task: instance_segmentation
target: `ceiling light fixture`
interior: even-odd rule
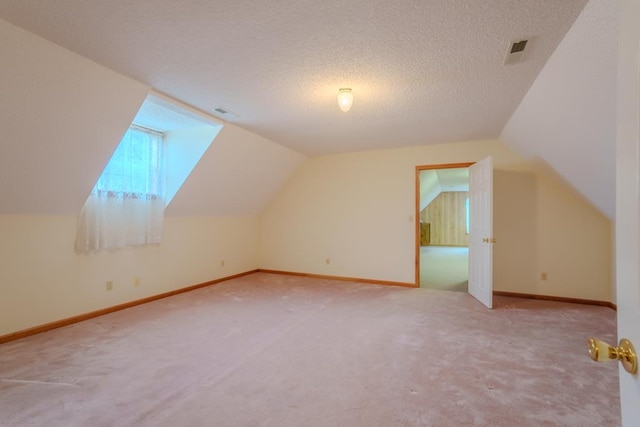
[[[340,108],[343,112],[347,112],[351,109],[353,102],[353,94],[351,88],[341,88],[338,95],[337,100],[338,98],[338,104]]]

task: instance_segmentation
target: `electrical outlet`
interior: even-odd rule
[[[223,267],[225,266],[225,261],[223,260],[221,260],[220,266]]]
[[[328,266],[330,263],[330,258],[326,258],[325,262]]]
[[[548,278],[547,272],[542,272],[540,276],[540,278],[542,281],[546,281]]]
[[[133,284],[135,287],[140,286],[141,282],[141,279],[138,277],[134,277],[133,282]]]
[[[106,289],[107,291],[111,291],[113,288],[113,281],[106,281]]]

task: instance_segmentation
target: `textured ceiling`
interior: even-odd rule
[[[305,154],[320,154],[498,137],[520,101],[585,4],[587,0],[384,0],[274,0],[269,2],[201,0],[19,0],[0,0],[0,17],[208,113],[221,106],[235,113],[230,121],[267,138]],[[526,38],[530,40],[521,63],[503,65],[510,42]],[[356,101],[348,114],[339,111],[335,98],[340,87],[352,87]]]

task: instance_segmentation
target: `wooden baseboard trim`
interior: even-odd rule
[[[257,272],[258,270],[249,271],[229,276],[194,285],[155,295],[90,312],[41,325],[0,336],[0,344],[59,328],[100,316],[143,304],[209,286],[233,279],[245,276]]]
[[[617,311],[617,305],[613,302],[593,300],[583,299],[544,295],[530,294],[519,293],[500,291],[494,291],[493,294],[495,296],[502,296],[520,298],[524,298],[541,300],[545,300],[570,303],[590,305],[601,306],[607,307]]]
[[[340,276],[335,276],[316,274],[295,272],[264,269],[259,269],[256,271],[265,273],[286,275],[303,277],[325,279],[341,281],[347,281],[368,284],[382,285],[391,286],[413,288],[419,287],[413,283],[389,281],[368,279],[356,278]]]
[[[336,276],[275,270],[265,269],[256,269],[241,273],[178,289],[160,294],[86,313],[0,336],[0,344],[48,331],[132,307],[216,284],[233,279],[249,275],[257,272],[323,279],[354,282],[359,283],[391,286],[411,288],[419,288],[414,283],[400,282]],[[501,291],[493,291],[494,296],[501,296],[544,300],[609,307],[617,311],[617,305],[613,302],[542,295],[518,293]]]

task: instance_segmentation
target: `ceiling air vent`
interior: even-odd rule
[[[233,121],[237,121],[241,118],[238,115],[226,108],[221,106],[217,106],[219,107],[213,107],[210,111],[223,120],[232,122]]]
[[[507,54],[505,58],[504,65],[515,64],[513,63],[521,62],[524,58],[524,52],[526,45],[527,47],[528,40],[522,40],[516,41],[511,43],[508,50]]]
[[[527,44],[528,40],[523,40],[521,41],[512,43],[510,53],[512,54],[524,51],[525,48]]]

